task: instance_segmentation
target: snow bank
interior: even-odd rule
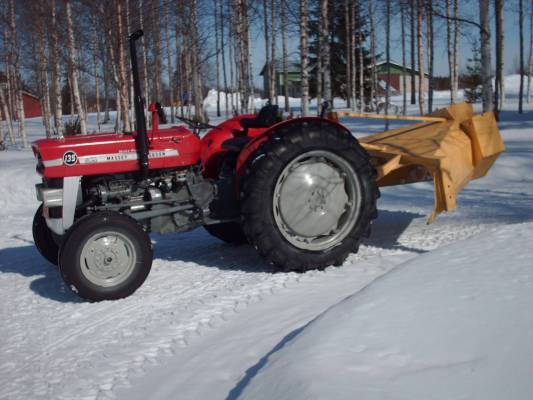
[[[278,345],[279,350],[265,357],[263,369],[260,365],[241,382],[239,399],[456,399],[533,399],[533,315],[531,311],[533,304],[533,223],[504,227],[423,255],[407,262],[362,291],[346,299],[291,336],[297,336]]]

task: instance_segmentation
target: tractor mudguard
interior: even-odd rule
[[[324,124],[328,124],[333,125],[341,129],[351,136],[351,132],[341,124],[330,119],[315,117],[304,117],[300,118],[286,120],[270,127],[259,134],[255,135],[249,143],[243,148],[238,157],[236,166],[237,186],[239,186],[240,180],[244,174],[246,166],[250,158],[260,146],[264,142],[275,132],[279,133],[280,129],[292,125],[300,125],[312,121],[318,121]]]

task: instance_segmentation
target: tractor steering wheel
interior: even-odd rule
[[[177,116],[175,117],[179,120],[180,120],[185,123],[194,130],[199,130],[197,131],[208,129],[220,129],[219,127],[205,123],[191,119],[186,118]]]

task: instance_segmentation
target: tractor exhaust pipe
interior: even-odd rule
[[[144,109],[144,102],[141,93],[137,58],[136,41],[143,36],[143,30],[138,30],[129,35],[133,82],[134,90],[134,102],[136,121],[137,135],[135,137],[139,160],[141,176],[144,181],[148,177],[149,165],[149,146]]]

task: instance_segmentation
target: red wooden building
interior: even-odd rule
[[[25,118],[30,118],[42,116],[42,113],[40,101],[38,97],[26,90],[24,90],[22,95],[23,97],[23,104],[25,113]],[[4,90],[4,97],[7,102],[9,97],[6,89],[6,85],[7,79],[5,75],[0,72],[0,90]],[[12,104],[8,106],[8,107],[12,116],[17,119],[16,107]],[[0,116],[5,120],[5,115],[1,109]]]
[[[28,92],[24,91],[23,94],[23,101],[25,118],[30,118],[42,116],[42,113],[40,101],[38,97]]]

